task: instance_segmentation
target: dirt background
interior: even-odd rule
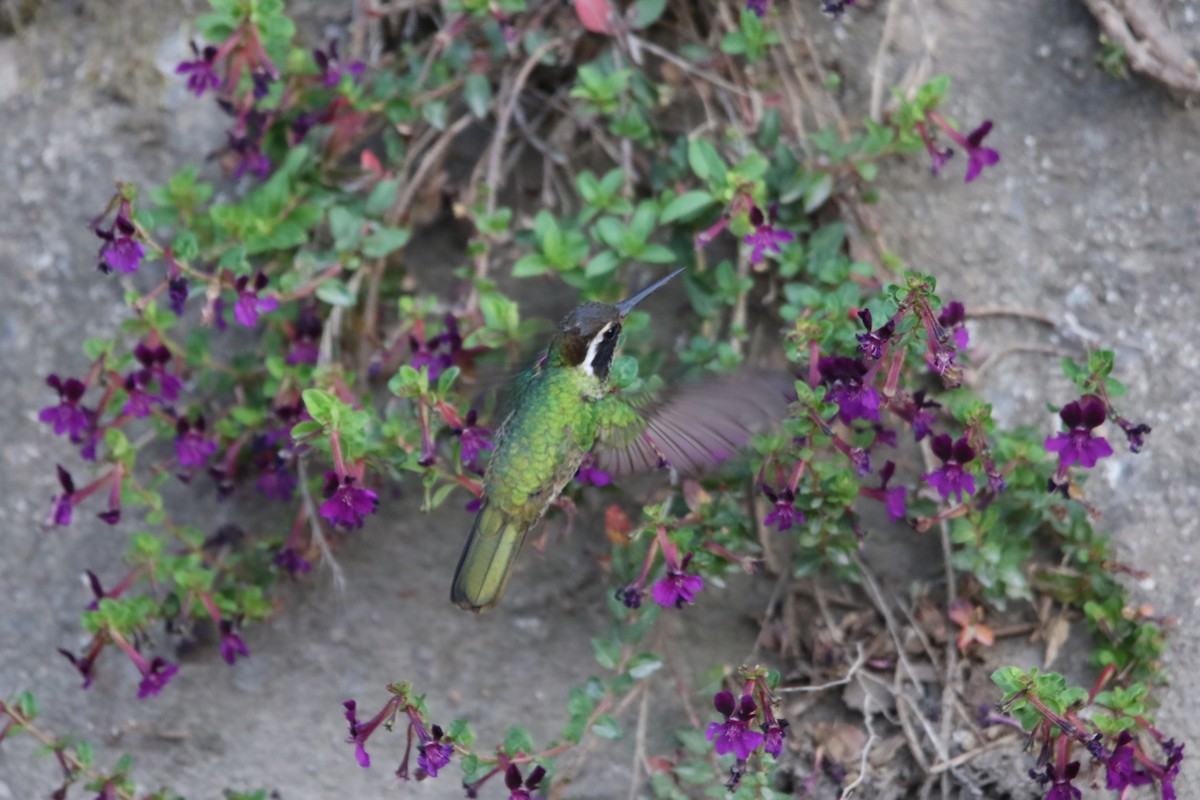
[[[5,193],[0,223],[2,317],[0,503],[6,517],[0,559],[0,697],[28,687],[38,693],[50,729],[76,732],[97,744],[100,764],[135,751],[143,790],[168,785],[191,798],[219,797],[222,789],[276,788],[284,798],[413,796],[460,797],[456,768],[436,782],[404,789],[389,774],[404,747],[401,734],[371,740],[376,768],[360,770],[346,744],[340,702],[353,696],[365,710],[379,706],[385,682],[408,678],[428,694],[435,717],[470,717],[483,741],[499,740],[509,724],[524,722],[542,742],[558,731],[567,688],[595,670],[589,638],[603,633],[602,578],[593,559],[605,546],[585,524],[564,544],[524,559],[521,578],[499,612],[482,619],[460,613],[444,600],[466,523],[457,508],[422,517],[412,497],[385,498],[387,513],[340,552],[349,585],[338,592],[325,573],[286,594],[287,610],[244,635],[253,657],[228,667],[212,648],[191,656],[162,697],[136,702],[134,669],[109,653],[88,693],[53,648],[80,646],[79,612],[90,596],[78,578],[86,567],[113,580],[131,523],[112,529],[82,513],[70,529],[44,531],[57,461],[75,467],[74,454],[35,420],[53,396],[40,382],[47,373],[80,374],[86,366],[78,342],[114,331],[121,282],[93,270],[97,240],[85,227],[120,180],[154,185],[221,142],[221,119],[184,92],[172,69],[186,54],[189,25],[203,3],[48,2],[23,33],[0,38],[0,174]],[[962,155],[934,182],[919,159],[887,167],[880,178],[882,229],[895,250],[940,278],[941,294],[977,306],[1031,309],[1057,320],[1055,329],[1009,317],[972,322],[972,338],[996,357],[980,377],[1003,420],[1054,424],[1044,404],[1071,398],[1056,356],[1019,347],[1078,351],[1084,343],[1115,347],[1129,415],[1155,427],[1146,453],[1132,457],[1120,446],[1095,479],[1093,496],[1127,561],[1148,571],[1139,596],[1178,621],[1170,655],[1172,684],[1161,693],[1160,728],[1195,745],[1200,739],[1200,646],[1193,555],[1199,524],[1195,380],[1200,360],[1194,329],[1200,237],[1200,119],[1145,79],[1117,80],[1096,69],[1097,27],[1080,4],[1066,0],[898,0],[881,68],[888,82],[923,64],[955,78],[949,112],[966,125],[990,117],[1001,164],[972,186],[961,184]],[[741,612],[762,607],[770,587],[747,581],[705,595],[699,609],[671,621],[689,643],[674,651],[677,663],[738,664],[756,635]],[[887,4],[858,9],[833,26],[805,4],[812,33],[846,78],[844,101],[852,111],[866,108]],[[31,759],[28,741],[0,747],[0,799],[46,796],[55,783],[53,759]],[[568,796],[601,798],[629,794],[629,738],[592,757]],[[338,34],[346,3],[306,15],[308,32],[320,38]],[[246,521],[244,508],[196,501],[197,519]],[[653,711],[674,724],[682,719],[679,701],[666,685],[652,696]],[[1191,42],[1197,41],[1197,4],[1173,2],[1172,17]],[[1200,776],[1193,753],[1178,784],[1180,797],[1196,797]],[[706,720],[710,690],[696,679],[692,701]],[[646,746],[668,746],[668,733],[652,728]],[[500,785],[490,785],[483,796],[503,797]],[[903,584],[903,563],[890,572]]]

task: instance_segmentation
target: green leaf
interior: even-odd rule
[[[511,272],[514,277],[531,277],[541,275],[551,270],[551,266],[540,253],[529,253],[519,259],[513,266]]]
[[[660,222],[665,224],[681,220],[687,220],[696,216],[703,210],[711,206],[716,202],[710,192],[698,190],[694,190],[685,193],[672,200],[663,210],[660,216]]]
[[[620,660],[621,650],[621,646],[620,642],[613,638],[602,639],[596,638],[592,640],[593,648],[596,660],[601,666],[607,669],[616,669]]]
[[[532,738],[530,732],[525,728],[521,726],[512,726],[506,734],[504,741],[503,748],[506,754],[515,755],[521,753],[531,753],[535,750]]]
[[[485,75],[478,73],[471,73],[465,80],[463,92],[464,99],[469,109],[476,118],[483,119],[487,116],[488,106],[492,96],[491,83]]]
[[[355,305],[356,299],[344,282],[335,278],[330,278],[319,285],[315,293],[317,298],[328,305],[349,308]]]
[[[639,680],[649,676],[660,669],[663,665],[663,661],[661,657],[653,653],[642,653],[633,657],[629,662],[627,666],[627,673],[633,678]]]
[[[195,234],[187,230],[178,233],[174,238],[172,244],[172,251],[174,256],[184,261],[192,261],[198,257],[200,250],[199,242]]]
[[[626,225],[620,220],[610,216],[600,217],[593,226],[593,230],[599,239],[606,245],[619,253],[625,253],[625,239]]]
[[[365,212],[368,216],[378,218],[383,216],[392,206],[396,199],[400,182],[398,178],[380,180],[372,190],[365,204]]]
[[[381,228],[368,236],[364,241],[362,247],[362,254],[368,258],[382,258],[403,247],[409,242],[411,235],[409,230],[404,228]]]
[[[603,250],[591,259],[585,267],[585,276],[589,278],[593,278],[608,274],[616,270],[621,263],[621,259],[617,254],[610,250]]]
[[[674,252],[664,245],[653,244],[643,247],[637,254],[637,259],[643,262],[650,263],[670,263],[676,261],[676,256]]]
[[[808,186],[803,196],[803,209],[806,214],[810,214],[822,206],[831,195],[834,183],[832,173],[823,173]]]
[[[443,100],[434,100],[423,103],[421,107],[421,112],[424,119],[435,129],[440,131],[445,129],[447,124],[447,103]]]
[[[329,211],[329,222],[330,232],[334,239],[336,249],[340,252],[347,252],[356,250],[361,239],[364,220],[360,215],[342,206],[334,206]]]
[[[592,725],[592,732],[600,738],[608,740],[614,740],[618,738],[622,735],[622,730],[618,721],[610,715],[605,714],[599,716]]]
[[[302,399],[309,414],[313,419],[325,426],[333,426],[339,401],[330,393],[320,389],[310,388],[302,391]]]
[[[696,138],[689,141],[688,152],[688,161],[693,171],[702,181],[719,182],[724,180],[726,173],[726,165],[713,145],[705,139]]]
[[[658,20],[666,10],[666,0],[634,0],[634,17],[632,23],[634,29],[644,29]]]

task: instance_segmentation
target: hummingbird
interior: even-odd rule
[[[612,391],[608,377],[624,319],[636,305],[684,271],[679,269],[615,305],[589,301],[574,308],[561,320],[542,359],[515,379],[503,418],[496,430],[493,452],[484,473],[481,504],[454,574],[451,600],[461,608],[478,612],[490,610],[502,599],[524,540],[591,453],[597,466],[614,477],[667,465],[685,474],[731,458],[755,434],[784,418],[792,384],[752,374],[701,382],[662,393]]]

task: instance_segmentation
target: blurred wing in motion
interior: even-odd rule
[[[615,393],[602,400],[600,432],[594,451],[597,467],[616,477],[668,465],[685,474],[694,474],[730,459],[746,446],[752,436],[775,430],[786,416],[788,406],[795,398],[792,377],[784,373],[749,372],[710,379],[669,389],[657,396],[647,393],[631,395]]]

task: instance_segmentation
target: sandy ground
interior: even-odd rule
[[[106,657],[95,686],[86,693],[53,648],[81,645],[78,616],[89,595],[78,579],[85,567],[115,577],[127,527],[112,529],[84,516],[67,530],[41,528],[55,486],[54,463],[74,464],[72,453],[35,420],[51,397],[40,380],[51,371],[77,375],[87,366],[77,344],[85,336],[111,333],[120,283],[92,269],[97,242],[85,226],[121,179],[153,185],[221,139],[220,120],[185,94],[170,72],[187,48],[186,18],[201,9],[131,2],[53,5],[21,38],[0,39],[0,178],[6,190],[0,225],[0,284],[3,312],[0,501],[7,523],[0,555],[0,697],[28,687],[40,695],[48,727],[76,731],[97,744],[101,764],[135,751],[143,789],[168,785],[191,798],[218,797],[221,789],[274,788],[285,798],[397,796],[389,770],[404,749],[401,735],[371,741],[378,769],[360,770],[345,743],[340,701],[354,696],[365,709],[382,703],[385,682],[408,678],[428,693],[435,716],[472,718],[482,739],[499,741],[508,725],[523,721],[544,741],[555,733],[568,688],[596,670],[589,639],[604,631],[600,576],[592,556],[605,547],[585,529],[543,555],[530,554],[504,608],[488,618],[465,616],[445,602],[446,585],[468,520],[457,508],[423,517],[413,497],[386,498],[389,512],[341,551],[349,586],[339,593],[325,574],[285,594],[287,607],[273,622],[245,632],[253,657],[229,668],[211,648],[189,657],[175,683],[156,700],[136,702],[133,668]],[[942,294],[975,306],[1037,309],[1060,321],[1056,330],[1006,319],[977,323],[972,334],[994,352],[1026,343],[1077,350],[1085,343],[1116,348],[1129,415],[1155,426],[1147,453],[1131,457],[1121,447],[1094,483],[1095,497],[1127,560],[1151,573],[1139,588],[1160,613],[1178,618],[1160,727],[1194,744],[1200,734],[1197,609],[1192,560],[1198,513],[1194,376],[1200,368],[1194,325],[1200,245],[1200,119],[1144,80],[1118,81],[1094,68],[1097,28],[1074,2],[898,2],[895,35],[885,69],[890,80],[929,54],[933,69],[956,78],[949,111],[966,124],[990,117],[1003,162],[976,185],[964,186],[956,163],[935,183],[918,159],[883,170],[884,228],[894,248],[941,278]],[[1044,404],[1071,398],[1054,356],[1014,352],[982,376],[1002,419],[1054,423]],[[749,649],[755,632],[738,617],[739,609],[761,607],[769,587],[748,584],[724,596],[708,592],[681,660],[736,664]],[[841,55],[850,107],[865,106],[871,65],[885,14],[882,4],[818,35]],[[28,758],[27,743],[0,748],[0,798],[42,796],[54,785],[53,760]],[[599,798],[628,794],[626,742],[592,759],[570,796]],[[196,501],[196,518],[246,520],[247,508]],[[399,795],[461,797],[454,769],[446,778]],[[1181,797],[1195,796],[1200,772],[1190,760],[1178,785]],[[667,719],[679,720],[678,702],[664,689],[654,699]],[[650,731],[651,743],[667,744],[664,731]]]

